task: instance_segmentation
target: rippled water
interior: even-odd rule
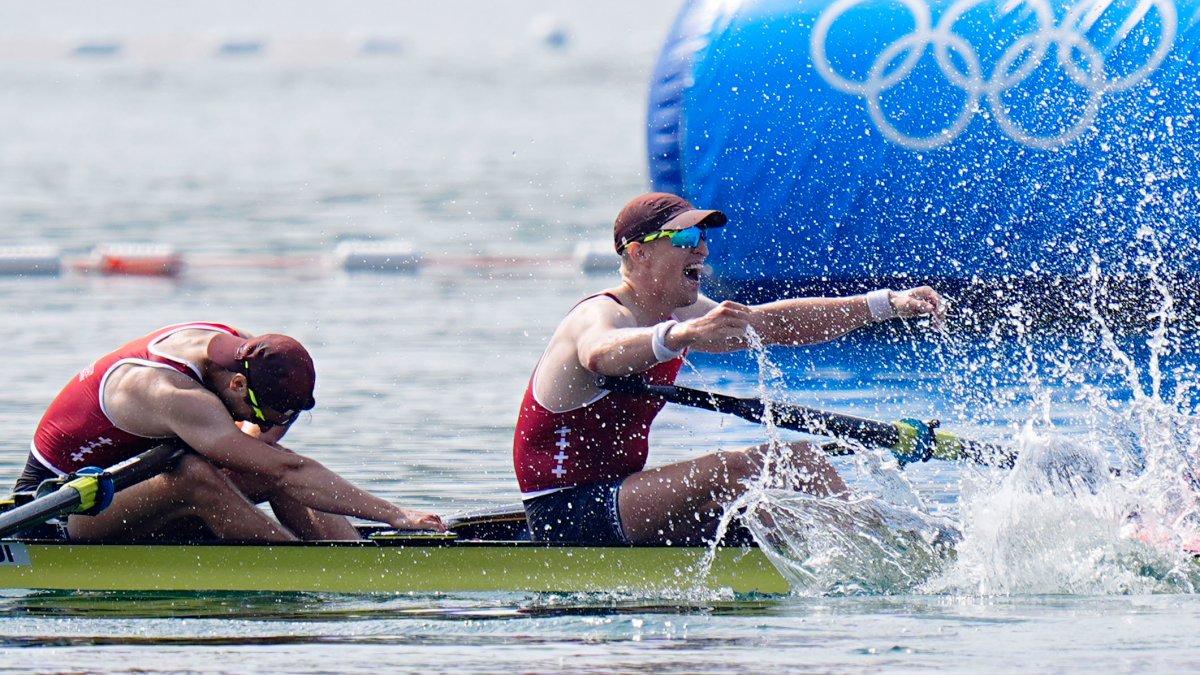
[[[94,60],[9,57],[1,62],[0,245],[54,243],[70,258],[109,241],[150,240],[176,245],[191,265],[179,280],[100,277],[69,272],[50,278],[0,277],[0,316],[10,326],[1,351],[0,476],[15,477],[37,418],[64,382],[93,356],[155,326],[200,318],[294,335],[309,345],[318,363],[318,407],[288,436],[292,445],[384,497],[445,514],[518,499],[509,447],[519,395],[552,327],[578,298],[610,283],[612,276],[580,274],[569,256],[575,244],[606,238],[615,209],[643,188],[641,121],[646,77],[673,8],[562,8],[546,3],[473,3],[480,24],[456,22],[453,10],[365,3],[342,17],[301,2],[293,16],[257,10],[246,20],[311,48],[313,35],[346,36],[374,19],[377,32],[400,34],[408,47],[397,59],[363,60],[321,51],[234,61],[196,57],[186,39],[161,58],[142,58],[148,36],[185,35],[194,21],[166,22],[152,3],[118,5],[117,19],[71,14],[69,2],[52,6],[113,33],[134,25],[126,57]],[[747,395],[763,390],[793,401],[882,419],[935,418],[962,435],[1048,450],[1074,477],[1087,462],[1055,456],[1072,446],[1126,470],[1096,494],[1063,495],[1025,475],[932,461],[897,473],[885,458],[864,454],[836,461],[875,514],[767,495],[806,528],[871,518],[903,525],[912,506],[963,531],[956,555],[891,574],[917,540],[880,540],[894,560],[882,576],[850,556],[795,560],[796,597],[659,598],[490,594],[372,596],[5,593],[0,599],[0,667],[19,672],[100,671],[178,672],[583,671],[713,672],[807,668],[832,671],[1076,670],[1094,663],[1115,671],[1195,669],[1196,574],[1169,538],[1147,543],[1129,535],[1131,509],[1148,531],[1186,511],[1189,496],[1176,467],[1195,454],[1193,336],[1182,330],[1125,334],[1108,346],[1097,324],[1026,331],[1017,316],[995,332],[954,325],[946,336],[915,326],[871,333],[809,350],[772,350],[764,376],[750,357],[696,358],[687,383]],[[668,407],[654,435],[653,464],[762,441],[761,428],[713,413]],[[410,275],[345,274],[328,260],[336,242],[364,236],[408,239],[428,256],[424,270]],[[547,50],[532,37],[534,15],[556,11],[577,38],[567,51]],[[28,37],[41,48],[64,35],[55,22],[32,15]]]
[[[1079,599],[1070,597],[750,599],[692,607],[581,598],[536,599],[493,597],[340,598],[244,596],[203,599],[177,598],[34,598],[7,602],[5,668],[22,672],[104,671],[173,672],[499,672],[503,671],[656,672],[733,672],[805,669],[840,672],[871,670],[1072,672],[1090,664],[1110,672],[1187,671],[1198,665],[1192,639],[1200,610],[1192,596],[1146,596]]]

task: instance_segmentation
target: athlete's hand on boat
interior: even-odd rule
[[[940,325],[946,314],[948,303],[935,290],[928,286],[921,286],[901,291],[893,291],[890,298],[890,302],[897,317],[902,318],[911,318],[930,315],[935,325]]]
[[[447,531],[447,527],[441,517],[435,514],[400,508],[398,517],[388,521],[389,526],[398,530],[431,530],[439,532]]]

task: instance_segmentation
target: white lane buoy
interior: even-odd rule
[[[183,270],[184,264],[183,256],[170,244],[129,242],[98,245],[92,251],[89,257],[79,262],[74,266],[78,271],[95,273],[158,276],[176,276]]]
[[[576,245],[573,254],[573,258],[581,271],[590,274],[616,272],[620,266],[620,256],[614,251],[612,241],[599,241],[595,242],[581,242]]]
[[[398,240],[351,240],[339,243],[335,249],[334,256],[339,266],[348,271],[416,272],[423,263],[423,257],[410,242]]]
[[[57,247],[46,245],[33,245],[31,246],[18,246],[0,247],[0,274],[7,275],[58,275],[61,270],[61,260],[60,251]]]

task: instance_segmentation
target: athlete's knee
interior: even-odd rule
[[[726,484],[732,487],[740,482],[758,475],[763,465],[761,456],[757,453],[754,448],[732,451],[720,451],[715,455],[720,468],[720,473],[725,480]]]
[[[228,480],[220,469],[204,458],[193,454],[188,454],[183,456],[173,469],[165,475],[173,488],[181,495],[210,495],[215,491],[229,490]]]
[[[793,487],[820,495],[848,495],[848,489],[832,461],[819,447],[807,442],[796,442],[788,445],[787,450],[789,470]]]
[[[825,474],[836,471],[826,455],[817,447],[806,441],[797,441],[777,445],[763,444],[742,450],[747,470],[753,475],[760,475],[766,478],[799,478],[804,479],[811,474]]]
[[[784,444],[784,454],[790,457],[810,464],[814,463],[821,464],[828,463],[828,457],[812,444],[806,441],[797,441]]]
[[[795,456],[797,449],[805,449],[809,447],[808,442],[797,442],[779,445],[766,443],[746,448],[741,451],[750,470],[756,474],[761,473],[765,468],[778,463],[789,457]]]

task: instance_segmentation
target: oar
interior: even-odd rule
[[[180,444],[162,444],[105,470],[82,470],[70,476],[67,482],[48,494],[38,497],[27,503],[0,514],[0,539],[61,515],[102,509],[106,507],[115,493],[145,480],[167,469],[185,450]]]
[[[457,515],[447,519],[448,527],[461,538],[474,539],[520,540],[529,538],[526,515],[523,505],[519,503],[498,506]]]
[[[937,422],[926,423],[908,419],[895,423],[879,421],[792,404],[765,401],[757,398],[742,398],[673,385],[655,385],[635,376],[602,378],[601,386],[612,391],[635,396],[657,396],[669,402],[735,415],[756,423],[766,423],[769,405],[772,420],[776,426],[801,432],[850,439],[867,445],[890,449],[902,464],[931,459],[952,460],[967,459],[984,464],[1009,468],[1015,463],[1015,452],[999,445],[966,439],[937,429]]]

